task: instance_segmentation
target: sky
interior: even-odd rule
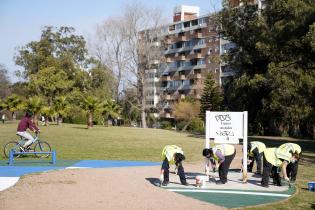
[[[14,72],[23,68],[14,64],[14,56],[18,52],[16,48],[24,46],[31,41],[38,41],[41,34],[41,29],[45,26],[71,26],[75,28],[77,34],[84,36],[86,40],[92,39],[97,25],[108,18],[112,17],[119,16],[127,3],[135,2],[136,0],[50,0],[0,0],[0,64],[4,65],[8,71],[9,77],[12,82],[19,81]],[[158,0],[154,1],[150,0],[137,0],[137,2],[141,2],[147,6],[152,7],[158,7],[162,9],[166,18],[171,22],[174,7],[178,5],[187,5],[200,7],[200,15],[205,15],[214,10],[219,10],[221,6],[221,0]]]

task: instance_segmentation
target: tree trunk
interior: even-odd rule
[[[12,112],[12,117],[13,121],[16,121],[16,116],[15,112]]]
[[[38,122],[37,113],[35,113],[33,117],[33,122],[38,128]]]
[[[88,117],[87,122],[87,128],[90,129],[93,127],[93,116],[91,112],[90,111],[87,115],[87,119]]]
[[[49,121],[47,116],[46,115],[45,120],[44,126],[48,126],[49,125]]]
[[[141,97],[141,116],[142,128],[147,128],[146,118],[145,107],[145,92],[142,84]]]
[[[299,124],[295,123],[292,125],[292,136],[295,137],[299,137],[300,135],[300,128]]]
[[[191,123],[191,121],[187,121],[189,122],[183,127],[181,131],[183,132],[186,131],[186,130]]]
[[[142,121],[141,125],[142,123],[142,128],[147,128],[146,119],[146,115],[145,117],[146,114],[144,110],[141,110],[141,123]]]
[[[57,125],[61,125],[63,121],[63,118],[59,116],[57,118]]]

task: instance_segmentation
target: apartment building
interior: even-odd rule
[[[220,64],[220,56],[234,45],[227,41],[222,39],[219,35],[217,26],[212,15],[199,16],[199,7],[183,6],[177,6],[174,10],[173,23],[163,26],[161,29],[162,44],[164,57],[156,67],[151,69],[146,70],[146,105],[147,109],[152,108],[159,110],[160,117],[165,118],[172,118],[172,106],[178,101],[187,97],[193,98],[197,100],[201,99],[204,81],[206,77],[210,72],[214,74],[216,81],[220,84],[224,83],[225,79],[233,75],[233,70]]]

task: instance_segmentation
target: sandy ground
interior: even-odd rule
[[[133,209],[137,210],[146,209],[181,209],[185,210],[198,209],[224,209],[220,207],[177,194],[155,186],[151,182],[157,181],[156,178],[160,168],[158,165],[153,167],[112,168],[106,169],[69,169],[57,171],[46,172],[39,174],[35,174],[24,177],[13,187],[0,193],[0,209],[7,210],[38,210],[63,209],[67,210],[92,209]]]
[[[196,209],[200,210],[207,209],[223,209],[222,207],[214,205],[191,198],[157,187],[153,183],[158,181],[160,166],[153,166],[149,167],[110,168],[98,169],[69,169],[33,174],[22,177],[16,185],[4,191],[0,192],[0,210],[48,210],[52,209],[57,210],[103,209],[126,209],[130,210],[155,209],[160,210],[164,209],[181,210],[186,210]],[[185,171],[191,174],[201,172],[203,167],[202,159],[199,163],[191,164],[184,163]],[[241,155],[240,148],[237,148],[238,154],[232,163],[232,168],[239,168],[241,163]],[[173,174],[173,180],[179,184],[179,178]],[[188,179],[189,184],[194,184],[195,179]]]

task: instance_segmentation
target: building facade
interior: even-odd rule
[[[160,35],[161,45],[163,52],[163,58],[156,67],[145,71],[146,77],[145,87],[146,91],[146,109],[154,108],[159,111],[160,117],[165,118],[172,118],[172,108],[175,103],[182,99],[189,97],[197,100],[201,99],[204,80],[209,73],[213,73],[217,83],[221,85],[228,77],[233,76],[234,72],[229,68],[220,62],[220,56],[233,46],[233,44],[221,38],[219,34],[219,28],[215,23],[214,16],[210,15],[199,16],[199,7],[179,6],[174,9],[173,23],[163,26]]]

